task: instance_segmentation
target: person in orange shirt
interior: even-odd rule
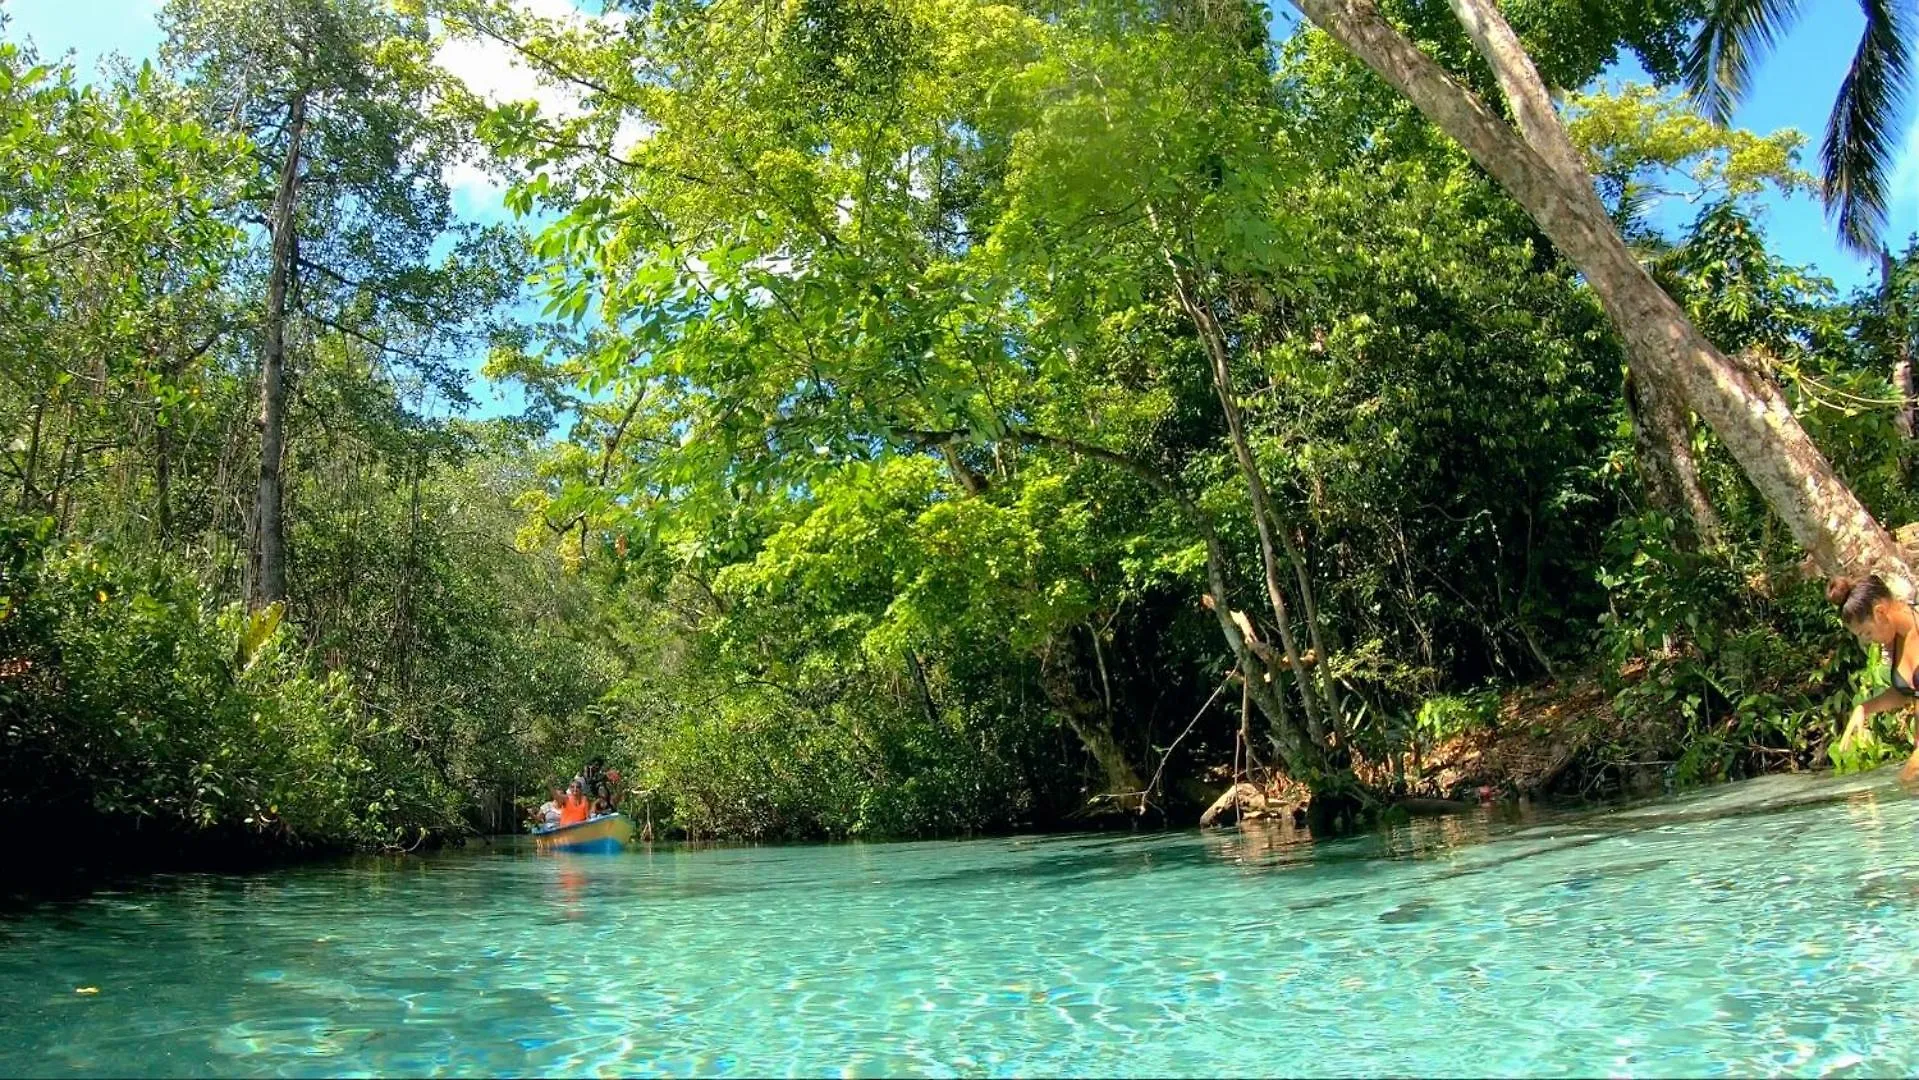
[[[575,824],[588,820],[591,812],[591,804],[584,795],[582,782],[576,778],[569,786],[560,806],[561,812],[559,824],[563,826]]]

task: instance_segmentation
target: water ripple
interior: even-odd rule
[[[1877,773],[1860,779],[1772,778],[1616,812],[1507,824],[1479,815],[1318,846],[1284,828],[1227,833],[650,852],[615,858],[542,857],[518,848],[405,860],[367,860],[240,879],[186,874],[0,920],[0,1075],[1030,1076],[1035,1075],[1910,1075],[1919,1072],[1919,1001],[1908,994],[1919,960],[1906,942],[1919,905],[1918,806]]]

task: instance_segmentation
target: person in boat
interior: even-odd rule
[[[596,813],[609,814],[617,811],[621,796],[620,787],[621,776],[618,770],[610,769],[605,772],[605,780],[602,794],[596,805]]]
[[[618,782],[621,777],[617,770],[606,770],[593,779],[591,772],[583,774],[587,794],[593,805],[593,812],[596,817],[616,812],[619,800]]]
[[[584,794],[583,783],[579,778],[575,778],[570,784],[562,802],[559,822],[561,826],[575,824],[586,821],[591,815],[591,804]]]
[[[596,756],[587,763],[580,776],[585,796],[595,804],[595,813],[603,812],[599,808],[609,797],[609,787],[603,757]]]
[[[1919,616],[1911,605],[1898,598],[1883,579],[1873,574],[1862,579],[1834,578],[1828,586],[1828,599],[1840,605],[1842,620],[1848,629],[1865,644],[1879,646],[1885,650],[1891,670],[1891,686],[1853,709],[1839,746],[1845,750],[1864,734],[1871,716],[1904,710],[1919,702]],[[1919,745],[1917,745],[1899,774],[1902,781],[1919,780]],[[1919,730],[1915,729],[1915,743],[1919,744]]]
[[[564,794],[558,787],[550,788],[550,798],[538,808],[535,814],[537,827],[551,828],[560,824]]]

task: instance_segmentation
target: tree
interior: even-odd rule
[[[0,199],[8,208],[0,234],[0,429],[8,433],[0,469],[13,489],[12,510],[55,518],[62,531],[109,525],[109,520],[81,521],[99,509],[83,492],[104,472],[127,503],[151,502],[153,512],[140,518],[110,517],[111,527],[149,541],[173,535],[178,474],[187,473],[186,444],[217,422],[221,402],[208,386],[220,370],[228,307],[224,287],[239,251],[238,236],[219,209],[240,186],[244,145],[196,122],[176,91],[150,67],[131,72],[117,86],[81,87],[67,65],[38,65],[30,50],[0,42],[0,173]]]
[[[289,208],[283,159],[261,159],[262,107],[216,76],[240,33],[232,21],[281,9],[173,11],[200,19],[168,57],[201,56],[184,87],[160,67],[121,65],[98,85],[84,85],[68,63],[39,63],[30,46],[0,40],[0,440],[0,814],[11,823],[53,810],[112,855],[173,857],[292,848],[410,846],[477,828],[512,827],[512,802],[595,732],[606,654],[583,632],[586,583],[560,574],[558,560],[514,550],[518,499],[532,479],[537,431],[447,420],[443,406],[464,396],[462,360],[521,276],[515,236],[450,225],[440,172],[454,144],[423,114],[431,71],[360,88],[373,98],[308,98],[303,139]],[[278,475],[290,549],[303,554],[285,604],[246,609],[245,504],[256,500],[261,300],[278,266],[285,452]],[[354,142],[329,124],[347,110],[384,135]],[[313,154],[344,143],[423,159]]]
[[[1836,97],[1822,145],[1823,196],[1830,214],[1836,215],[1842,240],[1857,253],[1880,256],[1890,194],[1887,185],[1901,136],[1898,124],[1911,79],[1911,28],[1907,7],[1895,0],[1859,0],[1864,20],[1862,35]],[[1778,35],[1785,31],[1800,12],[1799,0],[1711,0],[1685,63],[1686,83],[1714,121],[1725,124]]]
[[[1791,130],[1763,137],[1714,125],[1684,102],[1646,86],[1627,86],[1617,93],[1574,94],[1568,101],[1567,134],[1583,153],[1610,215],[1660,283],[1679,298],[1669,272],[1677,254],[1672,241],[1648,224],[1649,210],[1671,200],[1730,209],[1747,204],[1768,185],[1788,194],[1813,182],[1795,166],[1803,137]],[[1693,446],[1693,423],[1689,412],[1673,394],[1649,379],[1628,377],[1625,398],[1634,429],[1643,484],[1650,505],[1676,520],[1684,540],[1712,547],[1721,539],[1720,515],[1705,492]],[[1750,342],[1715,338],[1736,353],[1746,351]],[[1709,288],[1695,293],[1715,296]]]
[[[1868,305],[1867,318],[1869,332],[1890,370],[1892,389],[1900,401],[1896,421],[1898,431],[1908,441],[1919,440],[1919,373],[1914,367],[1915,342],[1919,342],[1919,239],[1909,242],[1904,252],[1897,256],[1888,251],[1881,251],[1879,289]],[[1912,459],[1912,449],[1907,447],[1907,457]]]
[[[1774,380],[1754,362],[1730,358],[1706,339],[1631,253],[1602,204],[1556,113],[1550,95],[1519,39],[1490,0],[1451,0],[1451,9],[1483,60],[1490,66],[1513,117],[1510,125],[1410,41],[1368,0],[1299,0],[1303,11],[1415,104],[1434,123],[1452,137],[1522,205],[1563,254],[1583,272],[1627,345],[1636,376],[1673,391],[1712,428],[1792,534],[1826,572],[1869,569],[1888,575],[1910,593],[1914,578],[1899,546],[1858,500],[1807,436]]]
[[[282,602],[289,597],[285,483],[290,389],[299,381],[295,355],[323,333],[336,335],[369,352],[380,367],[413,371],[445,399],[464,401],[464,383],[450,355],[472,339],[477,319],[514,291],[513,264],[496,235],[454,222],[443,172],[461,150],[455,130],[433,109],[437,73],[428,61],[427,19],[372,0],[173,0],[160,16],[168,36],[161,58],[196,96],[205,117],[243,132],[251,140],[256,176],[243,194],[240,219],[266,235],[259,309],[259,451],[248,594],[254,605]]]

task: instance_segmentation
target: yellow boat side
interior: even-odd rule
[[[623,849],[635,829],[632,820],[619,812],[592,818],[583,822],[533,833],[538,850],[576,853],[581,852],[616,852]]]

